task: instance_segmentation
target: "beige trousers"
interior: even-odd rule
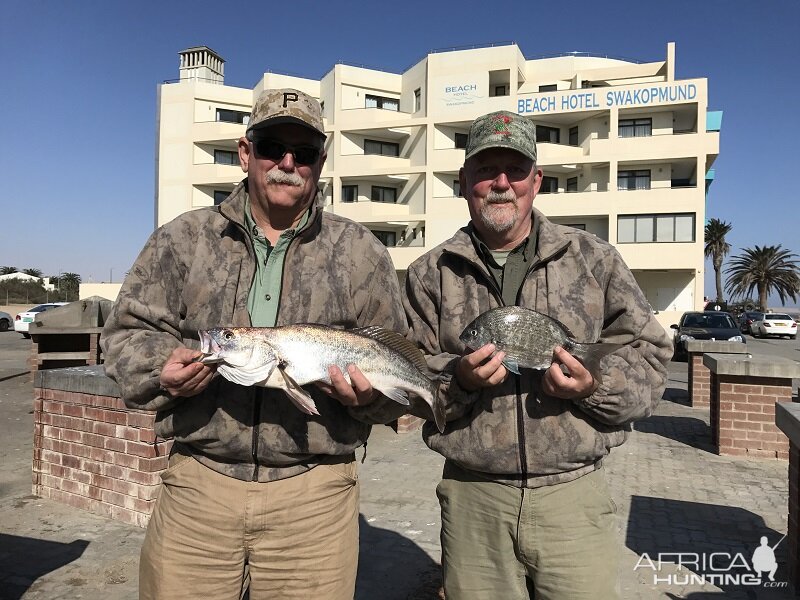
[[[437,492],[441,505],[442,523],[441,537],[444,590],[447,598],[457,600],[576,600],[613,600],[619,598],[617,587],[620,546],[616,523],[616,508],[609,494],[603,468],[570,482],[532,489],[521,489],[480,479],[447,461]]]
[[[162,478],[163,484],[147,530],[140,561],[140,600],[239,600],[249,575],[250,600],[323,598],[334,600],[353,600],[358,554],[358,516],[359,492],[356,461],[318,466],[301,475],[269,483],[240,481],[215,472],[189,457],[174,454]]]

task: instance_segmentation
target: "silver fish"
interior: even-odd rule
[[[342,330],[318,324],[300,324],[270,328],[216,328],[199,332],[203,356],[197,360],[205,364],[219,363],[218,372],[229,381],[246,386],[256,385],[284,390],[299,409],[307,414],[318,415],[318,410],[311,396],[301,386],[314,382],[330,383],[328,369],[330,365],[338,366],[348,381],[347,365],[355,364],[375,389],[400,404],[409,405],[408,393],[413,393],[423,399],[431,408],[433,419],[440,431],[444,428],[444,409],[437,394],[438,380],[428,369],[422,354],[413,344],[396,332],[377,327]]]
[[[535,369],[546,369],[550,367],[555,348],[561,346],[581,362],[597,381],[602,381],[600,365],[600,359],[620,348],[620,344],[596,343],[581,343],[576,341],[574,336],[564,324],[544,314],[520,306],[508,306],[489,310],[482,314],[468,325],[460,335],[460,340],[471,349],[476,350],[488,343],[493,343],[498,350],[507,353],[502,363],[511,372],[519,375],[519,367]]]

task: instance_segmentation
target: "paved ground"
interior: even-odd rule
[[[762,586],[738,585],[730,578],[715,585],[698,581],[712,570],[687,563],[719,552],[748,561],[763,535],[775,546],[780,567],[774,579],[785,582],[786,543],[778,541],[786,532],[787,494],[787,466],[785,462],[720,457],[711,452],[707,411],[686,407],[686,364],[672,362],[670,383],[656,414],[638,424],[627,444],[615,450],[606,464],[617,507],[620,537],[625,547],[620,576],[624,600],[662,598],[715,599],[788,598],[786,590],[768,590]],[[0,456],[0,595],[0,599],[51,600],[59,599],[136,600],[138,551],[144,535],[141,529],[31,496],[32,390],[23,366],[30,344],[15,333],[0,334]],[[356,598],[360,600],[425,600],[438,598],[439,517],[435,491],[443,459],[425,448],[418,434],[396,435],[386,427],[377,427],[370,440],[366,462],[362,466],[362,552]],[[800,359],[797,345],[775,341],[751,348]],[[664,553],[684,553],[684,569],[678,570],[675,556],[665,557]],[[717,553],[715,567],[728,568],[727,557]],[[665,562],[657,572],[659,552]]]

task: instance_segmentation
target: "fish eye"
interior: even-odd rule
[[[469,332],[472,337],[477,337],[478,332],[476,331],[478,330],[474,329]]]
[[[225,340],[229,340],[233,339],[234,335],[230,330],[226,330],[223,336]]]

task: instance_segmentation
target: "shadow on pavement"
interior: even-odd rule
[[[646,419],[634,423],[634,429],[639,432],[655,434],[707,452],[716,453],[716,449],[711,440],[711,427],[701,419],[692,417],[659,415],[654,415]]]
[[[760,546],[761,536],[766,536],[768,545],[773,548],[778,567],[774,577],[775,582],[787,582],[788,543],[781,533],[767,526],[761,516],[743,508],[642,496],[632,496],[625,545],[637,555],[638,576],[661,587],[668,598],[679,598],[695,600],[723,598],[783,598],[788,590],[769,589],[752,581],[758,575],[753,569],[753,553]],[[686,585],[700,587],[702,577],[707,577],[707,584],[719,588],[722,592],[683,592]],[[767,582],[767,573],[762,573],[761,582]],[[680,561],[684,566],[680,572],[676,569]],[[714,580],[713,575],[724,576],[722,580]],[[659,555],[664,566],[659,570]],[[679,560],[675,553],[683,553]],[[646,553],[649,561],[642,556]]]
[[[373,600],[377,598],[384,600],[437,600],[441,597],[439,590],[441,586],[441,567],[421,548],[412,541],[393,531],[371,526],[361,514],[359,518],[360,536],[359,566],[356,584],[355,600]]]
[[[82,555],[90,542],[83,540],[76,540],[68,544],[63,543],[5,534],[0,534],[0,597],[4,600],[19,600],[37,579],[76,560]]]
[[[667,387],[662,396],[662,401],[667,401],[686,406],[690,406],[690,400],[688,392],[686,389]]]

